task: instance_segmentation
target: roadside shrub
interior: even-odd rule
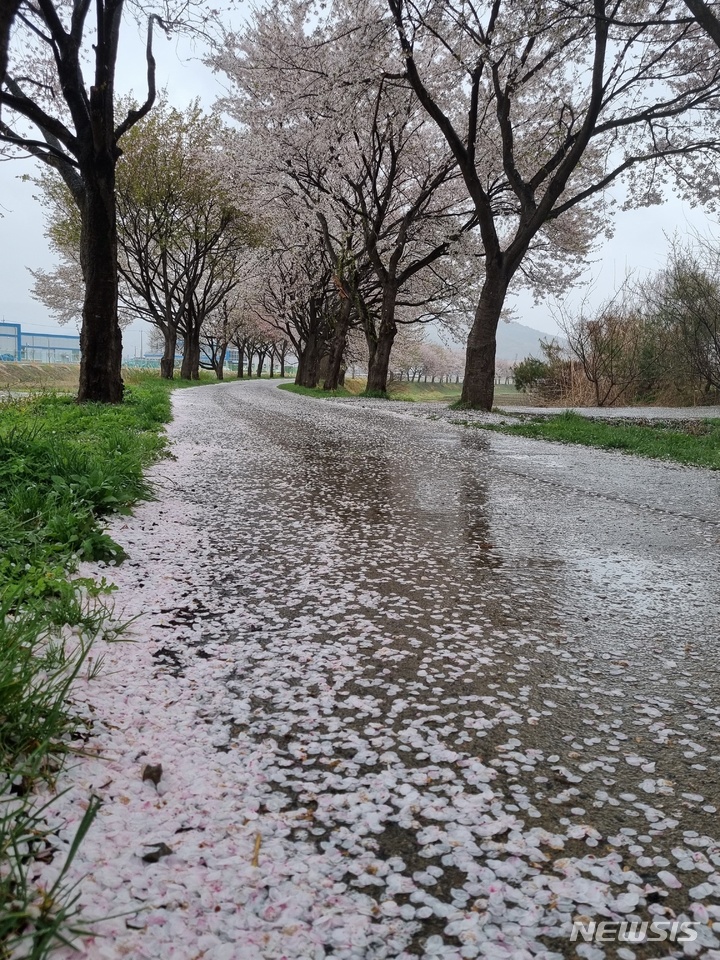
[[[516,390],[526,392],[531,388],[537,387],[540,382],[548,378],[550,371],[549,364],[535,357],[529,356],[519,363],[514,368],[514,377]]]

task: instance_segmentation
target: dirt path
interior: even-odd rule
[[[90,792],[104,797],[104,807],[75,867],[87,914],[122,914],[79,943],[82,957],[167,960],[319,960],[323,958],[560,958],[720,957],[720,736],[718,579],[720,478],[704,471],[460,429],[397,407],[306,399],[262,382],[177,392],[171,434],[175,459],[155,468],[161,498],[112,526],[132,558],[110,576],[119,584],[118,607],[143,616],[133,627],[138,643],[108,645],[104,675],[79,691],[91,707],[95,733],[88,744],[104,758],[81,760],[62,780],[66,836]],[[697,921],[694,941],[644,944],[569,942],[572,919]],[[142,764],[162,762],[160,786],[141,781]],[[173,852],[153,865],[140,858],[161,842]]]

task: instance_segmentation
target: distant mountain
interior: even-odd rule
[[[543,356],[540,346],[540,340],[548,341],[554,339],[564,344],[565,338],[528,327],[513,321],[508,323],[501,321],[497,331],[497,359],[512,362],[517,362],[529,356],[540,358]]]

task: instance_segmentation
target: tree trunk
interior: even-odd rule
[[[387,391],[387,383],[391,352],[397,329],[394,317],[397,294],[397,288],[393,285],[388,285],[384,289],[380,324],[377,337],[376,347],[370,358],[366,390],[366,394],[376,394],[385,395]]]
[[[248,350],[247,355],[247,375],[249,379],[252,379],[252,371],[253,351]]]
[[[181,379],[186,380],[191,379],[191,371],[192,367],[191,354],[191,337],[188,329],[186,329],[184,333],[183,342],[183,355],[181,367]]]
[[[493,270],[487,273],[476,310],[474,322],[468,337],[465,369],[461,399],[461,404],[466,407],[488,411],[492,410],[494,395],[496,344],[496,331],[507,291],[508,281],[499,270]]]
[[[226,344],[220,350],[218,361],[215,368],[215,372],[218,380],[220,381],[224,380],[224,371],[225,361],[228,345]]]
[[[285,352],[284,349],[280,355],[280,377],[285,379]]]
[[[237,379],[243,379],[244,371],[244,350],[238,348],[238,358]]]
[[[257,377],[261,379],[264,366],[265,358],[265,354],[262,350],[258,355]]]
[[[160,372],[161,378],[171,380],[173,379],[174,375],[175,358],[177,346],[177,329],[174,327],[168,327],[163,331],[164,337],[164,351],[160,363]]]
[[[97,157],[92,175],[83,170],[86,189],[82,212],[81,243],[81,260],[85,285],[85,290],[80,340],[81,357],[78,402],[92,401],[106,403],[121,403],[123,398],[122,361],[122,335],[118,320],[117,231],[115,213],[114,180],[114,161],[108,156],[103,164]]]
[[[190,339],[186,334],[183,340],[183,355],[181,367],[181,379],[186,380],[190,380],[191,363],[190,352],[191,354]]]
[[[271,350],[269,356],[270,363],[269,374],[270,379],[274,379],[274,374],[275,354],[273,350]]]
[[[20,5],[21,0],[3,0],[0,3],[0,84],[4,83],[7,65],[7,54],[9,42],[10,31],[14,17]]]
[[[305,350],[303,349],[298,352],[298,359],[295,379],[294,381],[295,385],[302,385],[304,374],[304,362],[303,362]]]
[[[193,327],[192,350],[191,348],[192,359],[191,380],[200,380],[200,371],[201,349],[200,339],[201,335],[201,323],[197,322]]]
[[[200,325],[195,321],[193,317],[188,317],[184,339],[183,362],[182,360],[181,378],[189,380],[199,380],[200,354]]]
[[[185,380],[190,379],[191,365],[191,343],[192,337],[191,333],[192,321],[191,317],[186,317],[184,325],[181,329],[183,346],[182,353],[181,370],[180,374],[181,378]]]
[[[374,324],[367,314],[364,321],[364,330],[368,353],[368,360],[367,369],[369,371],[373,364],[375,355],[377,348],[377,333]]]
[[[316,334],[314,332],[308,337],[300,354],[295,384],[311,388],[316,388],[318,381],[318,373],[321,357],[321,344]]]
[[[328,361],[328,370],[323,387],[324,391],[335,390],[339,386],[340,376],[352,311],[352,301],[349,296],[343,302],[330,349]]]

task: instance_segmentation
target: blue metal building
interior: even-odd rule
[[[19,324],[9,323],[4,321],[0,321],[0,360],[7,361],[18,361],[21,357],[21,347],[22,343],[21,328]]]
[[[48,363],[79,363],[81,355],[80,350],[80,340],[78,335],[48,334],[22,331],[21,325],[0,320],[0,361],[24,361]]]

